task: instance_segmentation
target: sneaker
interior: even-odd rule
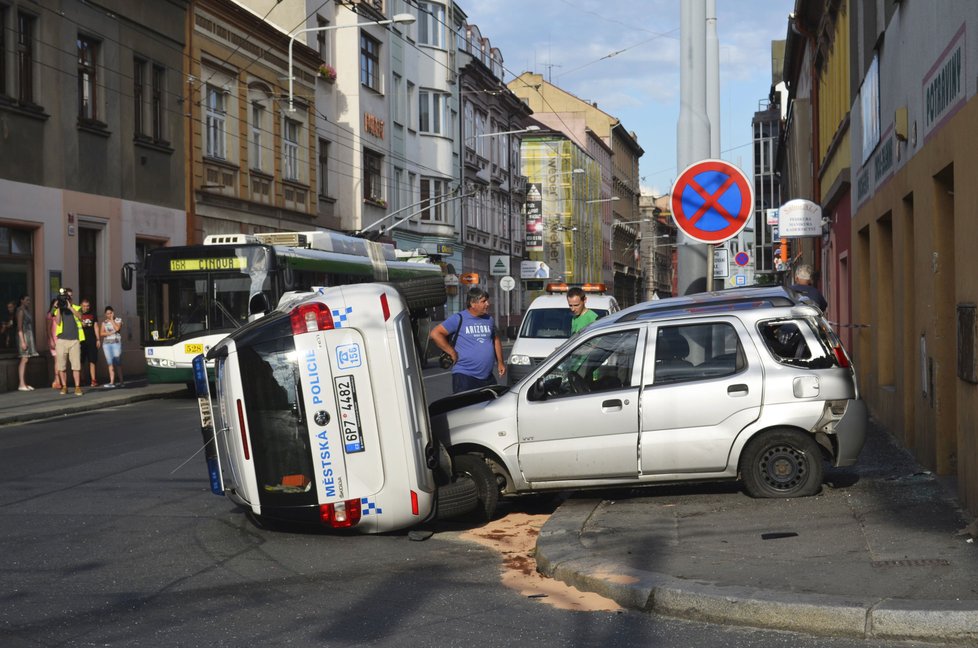
[[[114,387],[115,385],[112,383],[106,383],[102,385],[103,390],[104,389],[109,389]]]
[[[18,386],[18,391],[33,391],[33,388],[29,386],[20,386],[19,388]]]
[[[66,395],[67,393],[67,388],[65,387],[61,387],[60,392],[61,395]]]
[[[83,394],[82,390],[80,386],[76,386],[75,390],[74,391],[74,395],[78,396],[82,396]]]

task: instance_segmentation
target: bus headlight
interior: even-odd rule
[[[530,357],[526,355],[514,354],[509,357],[509,364],[514,365],[523,365],[527,366],[531,364]]]

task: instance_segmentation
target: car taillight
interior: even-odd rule
[[[417,492],[411,490],[410,493],[412,514],[417,516],[419,513],[419,501]]]
[[[333,528],[347,528],[355,526],[361,520],[361,503],[360,499],[352,499],[330,504],[324,504],[320,506],[320,518],[322,523]]]
[[[313,302],[300,305],[291,311],[290,315],[292,330],[295,335],[322,330],[334,329],[334,325],[329,307],[321,302]]]
[[[842,368],[849,368],[850,364],[849,360],[842,346],[837,344],[833,349],[838,365]]]
[[[386,293],[381,293],[380,298],[383,315],[385,321],[389,320],[390,316],[390,309]]]
[[[242,442],[242,446],[245,460],[250,460],[250,454],[246,429],[245,426],[245,418],[243,412],[243,405],[241,399],[237,399],[236,404],[238,419],[240,433]]]

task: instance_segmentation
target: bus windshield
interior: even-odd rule
[[[260,246],[233,246],[209,249],[196,246],[184,248],[165,248],[155,251],[147,265],[144,300],[145,312],[142,335],[145,344],[151,345],[163,341],[173,342],[218,331],[230,332],[248,322],[250,299],[255,293],[270,290],[267,252]]]

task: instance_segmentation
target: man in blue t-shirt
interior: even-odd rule
[[[496,335],[494,322],[489,314],[490,303],[488,292],[475,286],[467,293],[467,309],[452,316],[432,329],[429,337],[440,349],[451,357],[454,363],[452,370],[453,394],[497,383],[493,372],[493,362],[500,378],[504,375],[506,370],[500,341]]]

